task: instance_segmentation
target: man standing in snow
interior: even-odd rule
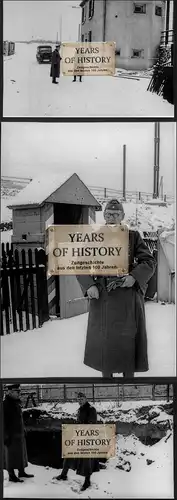
[[[35,477],[31,474],[27,474],[24,469],[28,466],[28,462],[23,418],[21,406],[20,401],[20,384],[13,384],[8,387],[8,392],[3,402],[4,435],[4,442],[5,468],[8,472],[9,476],[9,481],[16,483],[21,483],[24,481],[20,478],[30,478]],[[18,469],[19,473],[17,477],[13,469]]]
[[[80,475],[85,477],[85,480],[81,489],[81,491],[84,491],[91,485],[90,481],[91,473],[100,471],[99,461],[98,459],[86,458],[82,458],[78,459],[64,459],[63,464],[63,468],[61,474],[54,479],[61,480],[67,480],[67,474],[70,469],[76,470],[76,474]],[[95,408],[89,404],[85,395],[81,392],[77,393],[78,398],[78,402],[80,407],[78,411],[77,418],[77,424],[97,424],[97,413]]]
[[[56,46],[55,49],[52,54],[51,68],[50,75],[52,78],[52,83],[56,84],[59,82],[56,82],[56,78],[59,78],[60,76],[60,62],[62,58],[60,57],[59,50],[59,46]]]
[[[145,321],[144,298],[148,282],[155,270],[156,264],[155,260],[140,235],[138,231],[129,230],[129,274],[121,278],[116,276],[77,276],[78,281],[83,291],[84,295],[89,297],[90,301],[88,324],[84,360],[86,365],[102,372],[103,377],[111,377],[113,373],[122,373],[126,377],[133,377],[135,372],[141,372],[148,371],[147,342],[146,326]],[[122,205],[117,199],[112,199],[107,204],[104,211],[104,217],[106,224],[121,224],[124,218],[124,210]]]

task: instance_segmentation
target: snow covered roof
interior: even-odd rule
[[[95,206],[100,207],[99,203],[76,173],[70,174],[66,173],[66,174],[55,175],[47,174],[49,175],[44,174],[42,177],[33,179],[30,183],[13,198],[13,204],[9,205],[8,204],[8,208],[14,208],[19,206],[40,205],[44,203],[50,196],[60,188],[69,180],[73,177],[73,179],[78,180],[78,183],[82,183],[83,186],[87,189],[89,194],[92,199],[93,205],[95,202]]]

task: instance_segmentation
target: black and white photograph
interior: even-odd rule
[[[103,117],[153,117],[165,117],[174,118],[173,74],[174,58],[174,0],[122,0],[63,0],[34,0],[3,0],[3,13],[3,113],[3,117]],[[93,42],[113,42],[115,46],[115,70],[112,76],[89,75],[65,76],[62,70],[62,44],[69,42],[89,44]]]
[[[137,377],[176,376],[175,291],[175,200],[176,127],[174,122],[115,123],[2,123],[1,239],[2,243],[1,274],[1,296],[2,300],[1,319],[2,330],[1,341],[1,378],[44,377]],[[50,276],[47,271],[48,256],[45,236],[48,226],[58,224],[114,224],[116,220],[118,224],[127,223],[129,230],[129,273],[122,288],[114,276]]]
[[[174,498],[174,483],[173,452],[174,430],[173,385],[167,384],[140,384],[136,385],[130,384],[64,384],[21,385],[14,380],[13,384],[4,386],[3,412],[4,416],[4,498],[77,498],[81,497],[86,498]],[[115,424],[115,456],[108,459],[62,459],[62,424],[89,423],[99,424]]]

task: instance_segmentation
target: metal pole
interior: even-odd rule
[[[125,202],[126,200],[126,145],[123,145],[123,198]]]
[[[157,152],[157,199],[159,196],[159,180],[160,164],[160,124],[161,123],[157,122]]]
[[[153,194],[153,198],[157,198],[159,195],[159,167],[160,149],[160,124],[159,122],[155,122],[154,139],[154,177]]]
[[[165,30],[166,28],[165,39],[165,45],[168,45],[169,33],[169,27],[170,11],[170,0],[166,0],[166,25]]]
[[[106,23],[107,7],[107,0],[104,0],[103,5],[103,42],[105,42],[106,38]]]

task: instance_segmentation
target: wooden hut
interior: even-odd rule
[[[21,191],[14,200],[13,204],[8,206],[13,212],[13,233],[12,237],[13,249],[24,250],[39,248],[38,249],[45,249],[45,235],[47,227],[52,224],[87,224],[94,223],[96,219],[95,214],[96,210],[102,210],[101,206],[83,182],[76,173],[69,175],[44,176],[40,179],[35,179],[28,184],[26,188]],[[62,318],[67,318],[88,311],[88,306],[87,302],[84,298],[80,287],[75,276],[67,276],[55,277],[52,276],[48,278],[48,291],[49,313],[56,314]],[[43,255],[45,251],[40,251]]]

